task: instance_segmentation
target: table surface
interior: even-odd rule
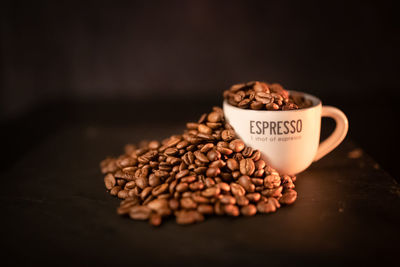
[[[400,187],[391,176],[381,169],[373,159],[364,153],[360,159],[350,159],[347,153],[358,147],[349,137],[335,150],[300,174],[296,183],[299,198],[294,205],[279,209],[276,213],[245,218],[213,217],[202,223],[190,226],[178,226],[172,218],[166,221],[158,229],[143,221],[134,221],[118,216],[115,211],[119,201],[106,192],[98,165],[105,156],[121,154],[124,143],[140,141],[143,137],[159,139],[183,130],[182,124],[155,124],[143,123],[130,127],[110,127],[75,125],[49,136],[33,149],[22,155],[14,166],[2,174],[2,180],[5,185],[0,200],[2,215],[2,237],[4,258],[10,263],[44,264],[56,261],[58,265],[81,265],[94,264],[101,265],[136,264],[147,265],[166,264],[199,266],[206,264],[231,266],[241,263],[248,265],[299,265],[314,264],[335,265],[345,263],[388,263],[396,260],[399,247],[400,205]]]

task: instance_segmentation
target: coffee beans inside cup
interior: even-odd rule
[[[104,185],[111,195],[116,196],[122,200],[117,209],[117,213],[135,220],[147,220],[150,224],[157,226],[168,217],[175,217],[177,224],[191,224],[202,221],[209,216],[252,216],[258,213],[269,213],[274,212],[283,205],[289,205],[295,202],[298,193],[294,190],[296,177],[279,173],[264,162],[259,151],[245,145],[243,141],[236,138],[234,129],[225,121],[222,109],[215,106],[210,113],[202,115],[197,122],[188,122],[183,133],[174,135],[161,141],[143,141],[136,145],[131,144],[125,145],[125,153],[115,158],[111,157],[107,158],[100,163],[101,170],[104,175]],[[242,85],[233,86],[229,92],[228,99],[235,99],[235,103],[250,107],[254,102],[261,103],[265,108],[267,103],[274,103],[281,109],[292,102],[283,99],[284,92],[279,93],[283,100],[276,101],[275,95],[277,91],[274,86],[267,87],[274,100],[262,100],[263,94],[256,95],[258,100],[254,101],[256,92],[265,92],[265,84],[253,82],[243,86],[250,89],[243,89]],[[251,89],[254,95],[252,101],[247,94]],[[243,99],[247,99],[247,105],[242,104]],[[240,97],[230,96],[239,92]]]
[[[304,96],[295,94],[291,94],[280,85],[281,84],[275,83],[269,84],[264,82],[252,81],[251,82],[236,84],[230,87],[230,89],[224,91],[223,95],[225,100],[230,104],[237,107],[245,109],[262,110],[289,110],[305,108],[312,106],[312,102],[308,99],[304,98]]]

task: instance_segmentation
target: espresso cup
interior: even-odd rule
[[[340,110],[331,106],[322,106],[321,100],[314,96],[300,92],[290,91],[293,95],[300,94],[312,101],[312,106],[307,108],[292,110],[276,110],[278,111],[242,109],[231,105],[225,100],[223,104],[223,109],[226,120],[231,124],[239,138],[240,138],[249,146],[260,151],[263,159],[272,167],[284,174],[294,175],[308,168],[313,162],[317,161],[330,152],[340,144],[346,136],[348,129],[348,121],[346,115]],[[327,139],[320,143],[321,117],[330,117],[334,119],[336,123],[335,130]]]

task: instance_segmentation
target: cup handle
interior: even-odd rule
[[[330,106],[322,106],[322,112],[321,117],[330,117],[334,119],[336,123],[335,131],[330,135],[327,139],[320,143],[315,157],[313,162],[317,161],[333,150],[335,148],[342,142],[346,135],[348,131],[348,120],[346,116],[342,111],[337,108]]]

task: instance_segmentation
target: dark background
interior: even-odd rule
[[[294,266],[391,265],[397,261],[400,214],[400,192],[398,166],[400,143],[398,135],[399,69],[399,34],[394,1],[167,1],[39,1],[1,1],[0,6],[1,31],[0,56],[0,123],[2,192],[0,198],[1,260],[7,265],[89,265],[146,265],[197,266],[270,265]],[[143,222],[134,221],[115,215],[118,199],[110,197],[104,186],[98,163],[108,155],[118,156],[126,142],[137,142],[143,138],[160,139],[183,130],[185,122],[195,120],[214,105],[221,105],[223,91],[236,82],[262,80],[282,83],[286,88],[311,93],[321,98],[324,104],[338,107],[348,115],[350,126],[348,136],[338,148],[299,175],[296,184],[298,199],[295,205],[281,209],[275,214],[236,219],[211,217],[206,222],[188,227],[178,226],[172,218],[156,229]],[[334,128],[333,120],[323,119],[322,139]],[[366,151],[360,158],[352,159],[347,155],[357,147]]]
[[[338,1],[6,1],[1,4],[1,68],[0,115],[3,139],[7,144],[7,159],[2,167],[7,168],[24,152],[36,145],[51,133],[68,127],[68,123],[79,121],[89,126],[98,123],[107,125],[132,124],[142,120],[179,120],[193,119],[214,104],[220,104],[222,91],[238,81],[263,80],[282,83],[286,88],[308,92],[319,96],[325,104],[338,106],[349,116],[351,136],[387,170],[396,176],[395,163],[389,152],[399,148],[395,127],[400,84],[398,77],[398,29],[395,25],[394,1],[358,2]],[[185,108],[184,114],[179,114],[178,107]]]

